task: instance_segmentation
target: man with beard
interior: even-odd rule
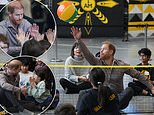
[[[140,82],[147,86],[152,93],[153,95],[154,93],[154,87],[147,78],[135,69],[131,68],[115,68],[109,67],[111,68],[102,68],[106,76],[106,78],[104,84],[105,85],[107,86],[117,93],[118,93],[119,103],[119,108],[122,109],[126,108],[128,106],[129,102],[133,96],[134,94],[134,90],[130,87],[126,87],[128,88],[124,89],[123,84],[123,80],[124,74],[127,74],[134,78],[138,79]],[[70,29],[72,30],[72,34],[74,38],[78,43],[81,50],[84,56],[91,65],[95,65],[110,66],[128,66],[130,65],[121,60],[115,59],[114,54],[115,56],[116,49],[114,45],[108,41],[103,42],[100,51],[100,56],[99,58],[94,56],[89,50],[84,43],[81,38],[81,35],[82,33],[80,29],[73,27]],[[78,104],[77,105],[77,110],[78,108]],[[80,94],[79,97],[80,99]],[[81,102],[77,102],[79,103]]]
[[[6,65],[5,64],[4,71],[1,71],[0,74],[0,105],[4,106],[5,107],[7,111],[12,112],[17,112],[25,114],[31,114],[31,112],[25,109],[24,108],[20,102],[19,99],[20,101],[20,95],[21,91],[23,93],[27,92],[27,88],[23,87],[24,88],[19,88],[19,73],[21,69],[21,65],[22,65],[21,61],[17,60],[18,59],[14,59],[10,61],[9,61]]]
[[[4,20],[0,22],[0,33],[4,35],[8,38],[9,44],[9,48],[7,53],[12,56],[18,56],[20,52],[21,48],[21,40],[19,40],[18,41],[17,36],[19,33],[20,32],[28,33],[30,30],[31,25],[27,20],[23,19],[24,12],[24,8],[20,1],[17,0],[9,3],[7,8],[8,12],[8,19]]]

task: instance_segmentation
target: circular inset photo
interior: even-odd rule
[[[22,57],[17,57],[5,63],[1,69],[0,70],[0,113],[19,114],[27,115],[31,114],[38,114],[43,113],[47,110],[55,109],[59,101],[59,93],[56,89],[54,76],[51,70],[46,64],[41,61],[29,56],[20,56]]]
[[[9,55],[14,57],[22,55],[27,55],[37,57],[42,55],[43,54],[51,47],[55,40],[57,28],[56,22],[53,13],[49,10],[48,6],[40,2],[32,0],[16,0],[18,1],[14,1],[10,2],[1,9],[0,14],[0,45],[1,49]]]

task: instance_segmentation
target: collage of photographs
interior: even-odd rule
[[[2,0],[0,14],[0,46],[3,53],[7,56],[11,58],[11,59],[1,66],[0,77],[0,115],[7,114],[18,115],[31,115],[43,113],[49,109],[54,109],[57,105],[59,101],[58,90],[56,90],[55,78],[52,71],[47,64],[36,58],[47,52],[47,51],[53,44],[55,40],[56,34],[56,23],[53,15],[49,9],[42,3],[38,1],[32,0],[16,0],[12,1]]]
[[[153,44],[154,30],[154,2],[150,0],[141,1],[139,0],[0,0],[0,115],[85,115],[154,115],[154,62],[153,60],[154,56],[152,53],[154,50]]]

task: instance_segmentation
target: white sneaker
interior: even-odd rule
[[[34,112],[32,112],[26,109],[24,109],[23,112],[19,112],[19,115],[34,115]]]

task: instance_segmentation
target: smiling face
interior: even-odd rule
[[[21,24],[21,23],[23,19],[24,10],[22,9],[14,9],[14,12],[13,13],[9,13],[9,18],[11,22],[13,25],[17,25]]]
[[[75,47],[74,50],[74,56],[81,57],[82,55],[81,51],[79,47]]]

